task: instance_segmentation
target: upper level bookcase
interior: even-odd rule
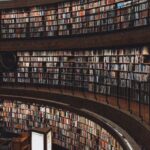
[[[28,36],[26,34],[28,33],[27,29],[28,31],[29,19],[29,14],[27,10],[28,9],[14,9],[16,10],[11,9],[9,10],[1,11],[1,38],[24,38]]]
[[[1,28],[1,39],[20,38],[30,38],[45,37],[64,36],[94,33],[109,32],[126,29],[134,28],[144,26],[149,26],[150,18],[150,11],[149,7],[150,3],[148,0],[97,0],[99,1],[93,0],[76,0],[72,1],[60,2],[58,3],[45,5],[22,8],[6,9],[1,10],[0,24]]]

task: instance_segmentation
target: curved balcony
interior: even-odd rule
[[[138,118],[134,114],[134,110],[138,109],[137,108],[137,104],[133,102],[131,102],[133,112],[132,114],[126,111],[125,109],[127,109],[126,105],[126,101],[121,100],[120,103],[119,101],[121,107],[119,108],[117,107],[115,98],[111,97],[107,98],[103,96],[100,96],[92,94],[93,93],[75,91],[64,89],[59,89],[50,87],[48,88],[41,87],[39,86],[35,87],[27,85],[22,86],[18,86],[14,85],[6,87],[6,84],[5,86],[0,88],[0,95],[1,99],[12,100],[16,100],[22,101],[26,103],[39,103],[43,105],[45,105],[50,104],[51,106],[58,107],[69,110],[70,111],[74,111],[81,115],[84,115],[90,119],[98,123],[100,123],[95,117],[103,116],[113,122],[126,131],[127,131],[130,136],[137,142],[141,149],[142,148],[149,149],[149,145],[150,131],[149,127],[145,124]],[[137,145],[133,141],[129,136],[125,136],[130,144],[132,146],[129,148],[124,145],[124,148],[130,149],[131,147],[134,149],[138,149]],[[118,130],[119,132],[124,134],[124,130]],[[108,131],[112,133],[110,129]],[[137,134],[137,130],[138,132],[140,134]],[[129,127],[129,123],[130,121],[130,125]],[[108,120],[107,123],[109,124]]]
[[[109,147],[126,150],[130,150],[132,148],[138,150],[140,150],[140,148],[132,138],[123,130],[114,123],[98,114],[88,110],[84,108],[77,108],[76,106],[70,105],[66,102],[61,102],[58,100],[54,101],[50,99],[40,98],[35,97],[19,96],[2,95],[1,99],[2,109],[4,109],[4,113],[9,113],[6,120],[6,116],[3,116],[4,118],[3,124],[5,125],[5,130],[8,132],[13,132],[18,133],[28,131],[32,128],[38,127],[43,128],[47,127],[51,127],[52,133],[52,140],[54,149],[60,149],[59,147],[66,149],[73,149],[71,148],[82,149],[89,148],[93,150],[98,149]],[[15,112],[15,116],[14,117],[13,112],[9,112],[10,107],[13,103],[13,110],[19,110]],[[9,120],[11,120],[11,124],[13,124],[14,128],[8,127]],[[19,109],[23,113],[21,113],[24,117],[20,119],[20,115]],[[33,111],[35,113],[29,118]],[[19,122],[16,122],[15,119],[19,120]],[[20,123],[24,122],[24,126]],[[30,123],[27,127],[28,121]],[[38,113],[38,119],[36,118]],[[105,139],[109,139],[108,141]],[[23,119],[26,118],[26,120]],[[75,138],[78,137],[78,139]]]

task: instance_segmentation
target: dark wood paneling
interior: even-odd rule
[[[11,8],[26,7],[30,6],[41,5],[55,3],[63,1],[66,1],[64,0],[10,0],[12,1],[0,2],[0,9]]]

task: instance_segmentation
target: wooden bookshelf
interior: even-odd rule
[[[47,105],[43,105],[35,103],[24,102],[17,100],[3,100],[2,105],[3,103],[3,112],[1,113],[0,114],[3,119],[3,126],[5,126],[6,131],[8,130],[10,132],[18,133],[29,130],[36,127],[41,128],[49,127],[52,129],[53,137],[53,144],[54,144],[58,145],[67,149],[85,149],[89,150],[102,149],[111,149],[122,150],[121,146],[112,135],[99,125],[92,121],[84,117],[70,111],[65,110],[58,108],[51,107]]]
[[[3,72],[1,79],[4,83],[9,83],[11,82],[15,84],[23,83],[26,84],[48,86],[68,89],[81,91],[86,92],[91,92],[97,94],[101,94],[105,96],[113,96],[147,104],[149,104],[149,84],[150,60],[149,62],[150,55],[148,47],[139,47],[135,48],[133,47],[131,48],[103,49],[83,50],[62,50],[40,51],[30,51],[17,52],[17,56],[18,62],[17,67],[17,71]]]
[[[45,18],[46,28],[46,32],[45,36],[57,36],[58,34],[58,23],[57,18],[58,20],[57,6],[56,5],[52,5],[52,6],[47,7],[45,11]]]
[[[21,9],[10,9],[3,11],[2,9],[1,16],[1,38],[24,38],[28,37],[28,33],[29,21],[29,13],[28,9],[23,8]]]
[[[81,1],[78,0],[70,2],[69,1],[56,3],[52,4],[34,6],[22,8],[6,9],[1,10],[1,39],[24,38],[29,38],[63,36],[68,36],[84,34],[109,32],[125,30],[126,29],[132,29],[138,27],[149,26],[149,16],[150,12],[149,7],[149,0],[131,0],[127,1],[123,0],[119,1],[111,0],[113,1],[105,0],[99,1],[91,0],[89,1],[85,0]]]
[[[36,7],[32,7],[30,10],[30,32],[29,30],[30,34],[30,37],[41,37],[44,35],[45,29],[45,27],[44,20],[45,22],[44,17],[45,14],[44,9],[46,8],[38,6]]]
[[[64,35],[71,35],[72,25],[72,15],[71,8],[72,2],[64,2],[59,4],[58,5],[58,11],[57,9],[58,13],[58,34],[59,36]]]

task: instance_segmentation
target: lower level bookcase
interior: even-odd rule
[[[28,102],[23,102],[19,100],[14,100],[2,99],[0,100],[1,104],[1,109],[0,113],[1,119],[0,125],[6,129],[4,130],[15,133],[19,133],[24,131],[28,131],[33,128],[38,127],[42,128],[46,127],[50,127],[52,129],[53,137],[53,144],[55,144],[69,150],[123,150],[122,146],[119,143],[113,136],[102,127],[101,126],[85,117],[64,109],[56,108],[55,108],[51,106]]]

